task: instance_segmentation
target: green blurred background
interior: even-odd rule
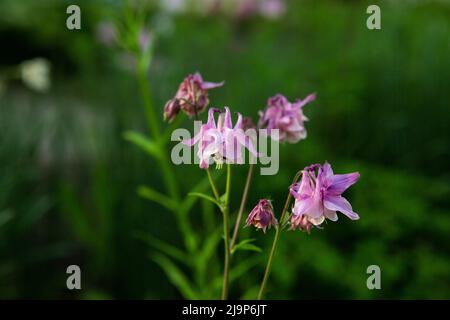
[[[210,92],[211,106],[229,105],[234,110],[255,118],[269,97],[281,92],[291,100],[317,91],[317,101],[306,107],[308,138],[295,145],[281,145],[280,172],[275,176],[256,176],[250,192],[249,209],[262,197],[271,197],[279,215],[291,180],[296,171],[309,164],[328,160],[339,174],[359,170],[362,179],[345,194],[362,219],[356,222],[343,218],[309,234],[290,232],[283,234],[266,297],[276,299],[318,298],[371,299],[450,298],[450,170],[449,164],[450,6],[449,1],[284,1],[284,9],[274,15],[239,11],[229,3],[225,12],[209,11],[197,1],[169,1],[172,5],[159,6],[153,2],[89,1],[27,1],[1,0],[0,11],[0,298],[159,299],[186,297],[153,259],[155,237],[180,248],[183,244],[173,215],[159,205],[141,198],[136,191],[139,185],[161,186],[161,177],[154,162],[144,152],[123,138],[123,133],[131,129],[147,134],[147,129],[131,56],[108,39],[108,24],[122,20],[125,6],[139,6],[149,15],[146,24],[154,36],[154,54],[149,74],[154,104],[161,116],[164,104],[173,94],[186,74],[199,71],[207,81],[226,81],[225,87]],[[249,228],[242,230],[242,237],[254,237],[264,253],[244,252],[232,260],[241,267],[232,283],[231,298],[254,298],[262,273],[273,230],[265,236]],[[51,88],[46,92],[35,92],[10,73],[24,60],[44,57],[51,63]],[[189,216],[196,233],[205,234],[205,225],[220,226],[221,216],[206,203],[197,202]],[[197,166],[172,166],[184,194],[205,175]],[[82,29],[70,31],[66,28],[66,7],[72,3],[81,6]],[[82,271],[82,291],[66,289],[66,266],[78,264]],[[237,211],[247,168],[235,167],[231,205]],[[382,30],[367,30],[366,26],[368,4],[379,4],[382,16]],[[381,266],[382,290],[368,290],[366,268],[373,264]],[[221,243],[204,270],[206,279],[220,271]],[[189,280],[196,276],[181,264],[180,268]],[[214,292],[199,297],[217,298]],[[184,3],[185,9],[177,9],[176,3]],[[193,130],[187,119],[183,125]]]

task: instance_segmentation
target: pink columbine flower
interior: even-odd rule
[[[260,12],[263,16],[268,18],[271,19],[277,19],[281,17],[286,11],[286,5],[283,0],[263,0],[261,4],[260,5]]]
[[[203,81],[201,74],[197,72],[197,73],[188,75],[180,85],[174,98],[168,101],[164,109],[164,116],[165,120],[172,121],[181,109],[190,117],[198,115],[206,108],[209,103],[208,90],[222,86],[223,86],[224,82],[216,83]]]
[[[353,212],[351,204],[342,196],[343,192],[352,185],[357,182],[360,176],[358,172],[346,174],[334,174],[329,163],[325,162],[324,165],[317,164],[305,168],[302,172],[302,178],[300,182],[291,186],[290,191],[295,201],[290,221],[291,229],[298,229],[309,232],[312,226],[320,226],[327,218],[332,221],[337,221],[338,217],[335,211],[339,211],[353,220],[359,219],[358,213]]]
[[[259,128],[266,128],[270,134],[271,130],[275,129],[279,129],[279,141],[284,142],[295,143],[302,139],[306,139],[307,133],[303,122],[309,120],[304,116],[302,108],[308,103],[315,100],[315,94],[308,95],[304,100],[298,99],[293,103],[290,103],[282,94],[278,94],[268,99],[267,107],[264,112],[260,111]]]
[[[242,150],[245,146],[256,158],[259,155],[256,150],[250,137],[246,136],[242,128],[242,115],[238,113],[238,118],[234,127],[232,124],[231,113],[228,107],[225,107],[225,112],[220,112],[220,110],[211,107],[208,112],[208,118],[207,122],[201,126],[198,134],[191,139],[182,142],[190,147],[198,143],[199,145],[197,156],[200,158],[200,168],[208,168],[211,159],[213,159],[219,169],[224,163],[239,164],[243,164],[242,154]],[[216,112],[220,113],[216,124],[214,117]]]
[[[273,207],[270,201],[266,199],[261,199],[258,203],[250,213],[246,221],[246,226],[254,225],[258,229],[262,229],[264,233],[268,227],[269,228],[278,224],[277,220],[274,215],[273,211]]]

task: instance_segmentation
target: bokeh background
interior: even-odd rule
[[[125,21],[130,8],[146,16],[144,26],[151,35],[153,55],[148,75],[154,105],[162,120],[163,104],[174,95],[180,82],[188,74],[199,70],[207,81],[227,81],[224,87],[210,92],[211,106],[228,106],[257,120],[257,111],[264,108],[267,98],[281,92],[291,100],[317,91],[317,101],[306,107],[308,138],[295,145],[281,145],[280,172],[275,176],[256,176],[250,192],[249,209],[261,198],[270,196],[279,215],[291,180],[296,171],[309,164],[328,160],[338,173],[359,171],[362,179],[345,194],[362,218],[355,222],[344,218],[308,235],[297,231],[283,234],[266,297],[276,299],[321,298],[368,299],[450,298],[450,171],[449,163],[450,5],[448,1],[337,1],[326,0],[270,1],[270,5],[243,5],[252,1],[147,1],[29,1],[1,0],[0,7],[0,298],[138,299],[219,298],[222,245],[218,237],[206,255],[188,252],[189,259],[200,263],[195,269],[171,258],[171,249],[185,246],[174,216],[160,205],[147,200],[136,192],[142,184],[162,191],[161,175],[154,160],[123,137],[129,129],[147,135],[143,105],[137,82],[133,56],[115,41],[113,29]],[[266,234],[243,228],[242,237],[252,237],[263,252],[241,251],[233,259],[231,298],[255,298],[274,230]],[[206,202],[197,201],[188,215],[200,247],[206,236],[220,226],[222,216]],[[43,57],[50,68],[50,82],[34,88],[19,74],[24,61]],[[184,194],[206,174],[193,166],[172,166]],[[248,168],[236,167],[233,176],[232,210],[236,212]],[[82,291],[66,289],[66,268],[73,263],[82,269]],[[367,5],[379,4],[382,15],[382,29],[373,31],[366,29]],[[66,27],[66,7],[71,4],[80,5],[82,29],[69,31]],[[373,264],[381,266],[382,290],[368,290],[366,268]],[[193,129],[187,118],[181,125]]]

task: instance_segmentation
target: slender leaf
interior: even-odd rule
[[[235,267],[230,270],[229,277],[229,282],[230,284],[237,279],[246,273],[260,262],[260,258],[261,257],[257,256],[245,260],[235,265]],[[213,290],[218,290],[222,287],[222,283],[223,279],[222,276],[218,276],[211,282],[211,286],[215,289]]]
[[[158,250],[179,261],[189,266],[191,260],[188,255],[181,250],[174,246],[147,233],[141,232],[140,231],[135,233],[135,238],[141,240],[154,249]]]
[[[0,214],[0,227],[2,227],[4,225],[13,218],[14,215],[12,211],[8,209],[7,210],[1,211]]]
[[[251,243],[255,241],[255,239],[247,239],[240,242],[234,246],[231,252],[232,254],[237,251],[239,250],[254,251],[258,252],[262,252],[262,249]]]
[[[174,210],[177,208],[176,204],[172,199],[161,193],[147,186],[139,186],[137,190],[137,193],[142,197],[151,201],[153,201],[160,204],[170,210]]]
[[[170,282],[180,291],[184,298],[189,299],[198,299],[198,295],[193,288],[189,280],[186,276],[170,259],[163,255],[158,253],[154,253],[149,257],[158,264],[159,264],[168,277]]]
[[[162,152],[160,146],[156,143],[151,140],[147,137],[140,133],[133,131],[128,131],[123,134],[124,139],[131,142],[142,149],[142,150],[146,152],[150,155],[156,158],[161,159],[162,157]]]
[[[208,266],[208,262],[216,251],[218,245],[221,239],[221,230],[220,228],[208,236],[205,240],[203,247],[199,254],[197,255],[195,260],[197,271],[197,277],[199,286],[203,286],[206,278],[206,270]]]
[[[222,209],[222,204],[218,201],[212,197],[208,195],[198,192],[192,192],[188,193],[188,196],[192,196],[202,198],[211,202],[215,204],[221,209]]]

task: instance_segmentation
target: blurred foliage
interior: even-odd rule
[[[450,298],[450,198],[448,85],[450,81],[450,7],[446,1],[382,1],[382,31],[369,31],[365,26],[367,1],[310,1],[289,1],[287,14],[275,21],[257,17],[237,19],[220,15],[170,14],[150,5],[148,25],[156,34],[155,53],[149,73],[155,106],[162,111],[165,101],[172,97],[184,76],[197,70],[209,81],[226,80],[226,85],[210,94],[212,106],[226,106],[256,118],[258,110],[263,108],[268,97],[280,92],[291,100],[317,91],[318,102],[306,107],[308,138],[298,144],[281,146],[280,172],[275,176],[256,176],[250,191],[249,208],[261,197],[271,197],[279,216],[292,175],[307,164],[329,160],[337,172],[361,171],[361,179],[346,195],[362,218],[355,223],[343,217],[308,235],[294,231],[283,234],[266,295],[270,298]],[[52,90],[46,94],[32,92],[14,78],[0,93],[0,298],[196,298],[199,293],[187,285],[193,278],[197,286],[209,287],[200,297],[216,297],[220,287],[220,251],[213,250],[221,240],[216,231],[221,217],[207,200],[194,203],[190,218],[204,257],[185,257],[172,248],[182,247],[184,240],[177,230],[175,218],[161,205],[144,200],[152,196],[145,187],[163,185],[155,163],[127,140],[141,141],[129,131],[146,133],[146,124],[133,69],[133,59],[120,48],[99,43],[96,34],[99,22],[122,20],[123,4],[119,1],[75,1],[82,7],[82,31],[67,31],[65,9],[72,1],[0,1],[0,74],[28,58],[45,57],[52,63]],[[231,298],[254,298],[263,272],[267,249],[262,253],[240,250],[233,258],[232,285]],[[172,167],[184,194],[204,179],[204,173],[195,166]],[[65,287],[66,267],[72,263],[82,266],[82,292],[70,292]],[[233,176],[232,210],[237,211],[247,168],[237,167]],[[382,291],[366,289],[366,268],[375,263],[382,269]],[[268,249],[274,232],[264,235],[246,227],[240,238],[257,238],[253,245]],[[198,263],[196,274],[191,274],[183,263]]]

